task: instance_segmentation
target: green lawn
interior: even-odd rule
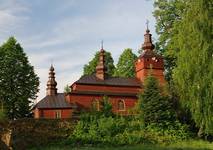
[[[34,148],[30,150],[213,150],[213,143],[211,143],[199,140],[195,141],[194,139],[194,141],[190,141],[178,143],[167,146],[163,146],[147,145],[138,145],[132,146],[114,147],[81,147],[63,146],[51,146],[39,148]]]

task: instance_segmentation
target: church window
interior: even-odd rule
[[[98,100],[93,100],[92,103],[92,110],[99,111],[100,111],[100,105]]]
[[[55,113],[55,118],[59,119],[60,117],[61,119],[61,110],[56,110]]]
[[[118,110],[120,111],[124,111],[125,109],[125,104],[124,100],[119,100],[118,103]]]

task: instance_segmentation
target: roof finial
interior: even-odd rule
[[[149,20],[147,18],[146,23],[147,29],[145,30],[149,32]]]
[[[101,40],[101,50],[103,50],[103,40]]]

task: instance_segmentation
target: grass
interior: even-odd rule
[[[98,147],[82,147],[64,146],[51,146],[36,148],[30,149],[33,150],[213,150],[213,143],[205,142],[207,141],[197,140],[190,140],[192,141],[188,141],[172,144],[167,146],[159,145],[137,145],[131,146],[113,147],[108,146]]]

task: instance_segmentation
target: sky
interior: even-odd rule
[[[81,77],[83,73],[83,66],[89,62],[93,57],[96,51],[100,50],[101,41],[104,40],[104,49],[112,53],[112,55],[116,64],[120,55],[125,48],[132,48],[135,53],[138,54],[137,52],[144,40],[144,35],[146,28],[146,20],[149,20],[149,29],[153,35],[153,39],[156,40],[157,36],[155,32],[155,19],[152,14],[153,10],[153,0],[0,0],[0,44],[3,44],[10,36],[14,36],[24,49],[29,59],[29,62],[34,66],[35,72],[40,77],[40,83],[38,97],[38,101],[46,95],[46,85],[48,78],[48,74],[51,63],[53,63],[56,73],[56,77],[58,92],[63,92],[66,85],[70,85]]]

